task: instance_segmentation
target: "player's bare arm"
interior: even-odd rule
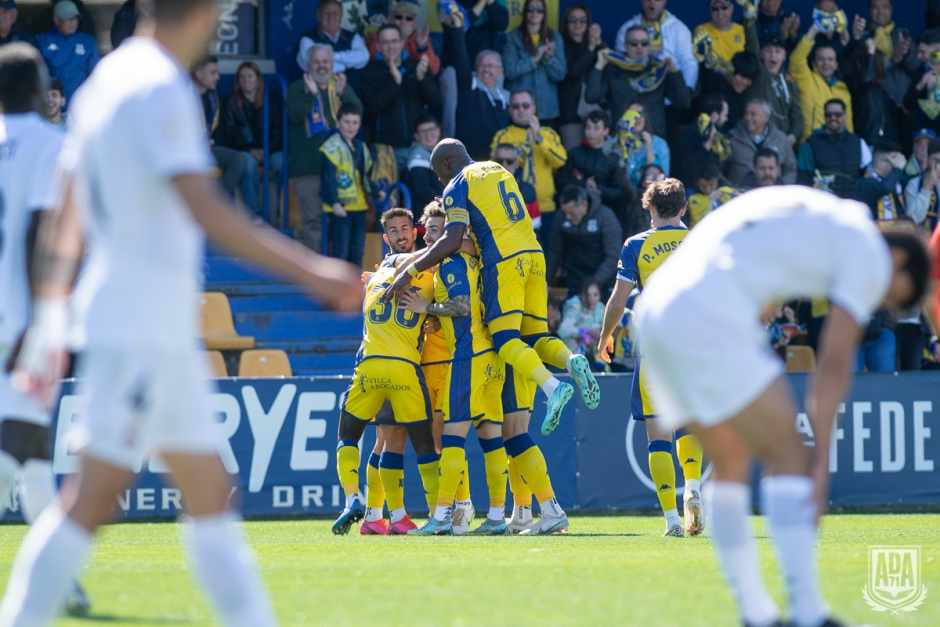
[[[32,265],[33,271],[32,286],[34,302],[33,321],[26,333],[14,370],[13,378],[16,385],[45,404],[50,404],[54,398],[58,381],[65,369],[65,340],[68,322],[67,300],[80,260],[83,248],[80,208],[74,197],[74,180],[66,177],[63,181],[63,201],[61,210],[46,212],[40,224]]]
[[[599,337],[596,351],[600,359],[606,363],[610,363],[610,357],[613,350],[613,344],[612,339],[623,313],[630,294],[636,284],[619,278],[615,283],[614,289],[605,307],[603,326]]]
[[[862,330],[855,318],[843,308],[834,303],[820,338],[819,357],[816,371],[812,378],[807,392],[806,407],[815,437],[814,456],[812,474],[815,485],[815,497],[817,505],[817,517],[824,514],[828,497],[829,467],[829,453],[832,428],[839,406],[843,401],[851,383],[854,360]]]
[[[438,264],[447,257],[457,252],[461,247],[466,230],[466,225],[458,223],[448,223],[443,236],[438,239],[432,246],[422,251],[416,259],[404,266],[391,286],[387,289],[383,299],[387,300],[397,293],[401,292],[410,282],[413,276]]]
[[[317,299],[340,311],[355,312],[361,306],[362,288],[358,270],[349,264],[313,253],[299,243],[284,237],[272,229],[257,226],[223,199],[212,180],[208,176],[200,174],[187,174],[173,177],[174,186],[189,208],[194,218],[214,243],[236,255],[302,286]]]
[[[470,297],[467,295],[460,295],[442,302],[436,302],[430,303],[415,292],[410,291],[406,291],[399,295],[399,303],[409,310],[418,313],[426,313],[432,316],[441,317],[465,317],[470,315]]]

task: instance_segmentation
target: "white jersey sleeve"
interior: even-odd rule
[[[206,136],[204,119],[193,87],[179,80],[158,88],[150,98],[134,103],[143,110],[135,111],[136,119],[144,119],[152,121],[140,127],[137,142],[146,160],[153,165],[154,171],[168,178],[181,174],[209,173],[213,163]]]

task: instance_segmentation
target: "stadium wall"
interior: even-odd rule
[[[348,383],[347,376],[297,379],[220,380],[212,401],[227,444],[220,452],[228,470],[237,476],[238,498],[247,517],[333,515],[341,509],[342,494],[334,473],[338,399]],[[835,432],[831,469],[833,506],[894,507],[940,506],[940,373],[893,375],[861,375],[844,405]],[[533,434],[545,453],[560,503],[571,511],[602,512],[656,508],[656,497],[646,471],[646,440],[642,425],[628,419],[631,385],[629,375],[601,376],[602,404],[596,412],[569,408],[557,432],[548,438]],[[173,518],[180,509],[180,494],[160,479],[165,470],[156,459],[145,462],[138,483],[126,492],[119,505],[124,519]],[[54,417],[54,470],[59,476],[75,472],[78,463],[66,435],[81,403],[73,381],[66,383]],[[473,499],[481,507],[487,500],[481,450],[473,435],[468,441]],[[412,453],[406,459],[406,500],[412,513],[426,510]],[[814,438],[805,414],[799,414],[796,427],[811,446]],[[806,377],[790,378],[798,398],[802,398]],[[361,446],[371,451],[374,436],[369,428]],[[15,501],[5,519],[20,519]]]

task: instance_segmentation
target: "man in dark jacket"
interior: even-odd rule
[[[318,252],[322,252],[322,205],[320,197],[322,158],[320,148],[336,127],[336,116],[340,106],[349,105],[361,110],[361,102],[354,90],[347,82],[345,74],[334,74],[334,53],[331,47],[325,44],[315,44],[309,50],[307,66],[309,71],[290,85],[287,91],[288,129],[288,170],[291,178],[290,182],[297,196],[301,217],[301,223],[297,236],[306,246]]]
[[[436,197],[442,196],[443,186],[431,167],[431,153],[441,138],[441,128],[436,118],[426,113],[418,118],[415,126],[414,143],[409,152],[407,163],[407,175],[405,179],[411,192],[411,205],[416,223],[421,216],[420,211]]]
[[[16,42],[25,42],[36,47],[36,42],[32,36],[23,32],[16,27],[16,23],[18,18],[18,12],[15,0],[0,0],[0,45]]]
[[[632,195],[628,180],[617,156],[603,149],[609,134],[609,120],[605,111],[592,111],[585,119],[585,138],[581,145],[569,150],[567,163],[558,174],[558,185],[562,188],[572,185],[582,186],[590,193],[598,197],[603,205],[612,209],[622,225],[626,218],[626,208]]]
[[[379,51],[362,72],[362,99],[366,108],[367,126],[370,142],[394,147],[400,163],[403,164],[412,140],[416,120],[423,113],[439,113],[442,105],[440,89],[429,70],[429,62],[425,56],[420,59],[408,58],[403,53],[403,43],[399,28],[393,24],[384,24],[378,32]]]
[[[682,75],[669,56],[661,63],[650,54],[650,37],[645,27],[637,25],[629,28],[626,34],[627,53],[625,57],[606,49],[597,55],[597,61],[589,74],[585,94],[585,101],[596,105],[606,101],[613,119],[619,120],[629,105],[638,102],[642,104],[650,125],[655,129],[666,129],[665,100],[669,99],[673,108],[688,109],[691,101],[691,94],[683,79]]]
[[[221,103],[216,89],[219,79],[218,58],[210,56],[197,63],[192,70],[192,79],[202,103],[212,153],[221,172],[220,182],[233,200],[246,172],[246,164],[241,154],[237,151],[215,144],[214,137],[219,130],[221,115]]]
[[[564,188],[560,196],[560,203],[564,218],[556,221],[550,237],[547,251],[549,284],[566,287],[570,293],[575,293],[587,282],[593,282],[606,290],[615,276],[620,251],[623,241],[621,228],[613,212],[587,193],[584,188],[575,185]]]
[[[464,142],[473,160],[487,160],[490,155],[490,142],[495,133],[509,124],[509,92],[502,88],[503,70],[501,56],[493,50],[484,49],[479,52],[475,60],[475,68],[472,68],[465,34],[462,28],[444,24],[446,57],[456,70],[457,85],[456,137]]]
[[[846,129],[846,105],[841,99],[831,99],[825,103],[824,113],[826,122],[824,126],[814,132],[800,148],[798,154],[799,179],[801,183],[828,190],[843,198],[854,198],[856,193],[856,180],[861,170],[871,162],[871,151],[867,144],[857,135]]]

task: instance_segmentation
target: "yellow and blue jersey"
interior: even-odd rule
[[[688,235],[688,229],[684,226],[664,226],[653,228],[629,238],[624,244],[618,266],[618,279],[628,281],[636,285],[637,289],[641,292],[648,279]],[[655,415],[641,359],[637,359],[633,377],[633,388],[631,397],[633,419],[644,420]]]
[[[652,228],[642,233],[633,236],[626,241],[622,249],[618,265],[617,278],[623,280],[628,281],[634,284],[642,290],[648,279],[652,274],[680,244],[688,234],[688,229],[684,226],[664,226]]]
[[[410,311],[399,305],[397,296],[388,301],[381,300],[386,288],[390,286],[395,275],[395,262],[397,255],[387,256],[368,282],[363,307],[364,323],[363,338],[357,357],[357,363],[369,358],[382,357],[409,361],[417,365],[421,362],[425,315]],[[425,271],[419,273],[413,278],[409,289],[418,291],[423,299],[430,301],[433,295],[433,272]]]
[[[490,336],[484,324],[480,284],[480,260],[465,253],[459,253],[443,260],[434,278],[434,301],[442,302],[463,296],[468,297],[470,304],[470,315],[461,317],[440,317],[442,336],[449,350],[450,358],[456,361],[463,361],[493,348]]]
[[[490,267],[503,260],[525,252],[541,252],[542,248],[537,239],[521,192],[514,176],[499,164],[489,161],[470,164],[452,179],[444,191],[444,204],[448,222],[468,225],[475,244],[480,253],[483,266]]]

